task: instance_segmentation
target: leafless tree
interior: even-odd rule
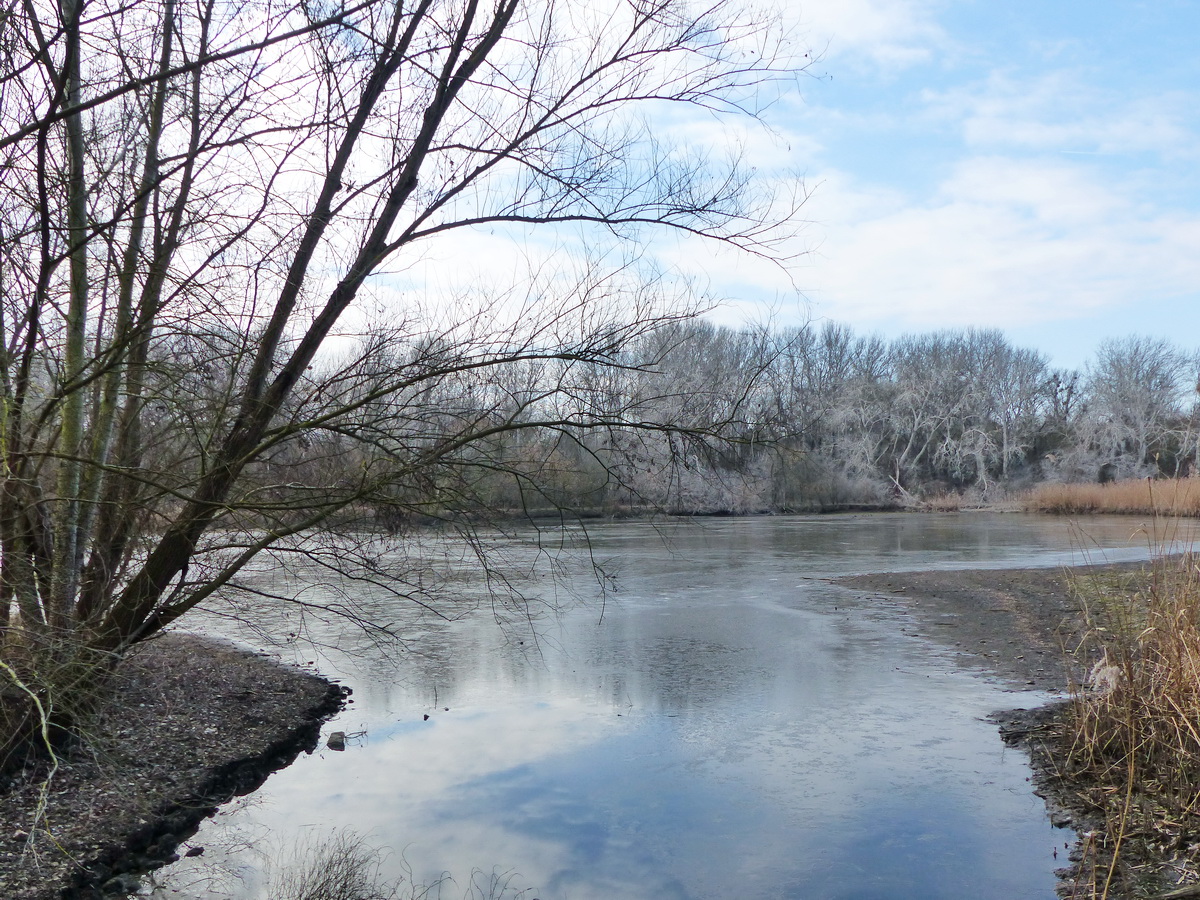
[[[1098,348],[1095,362],[1089,368],[1086,388],[1088,412],[1081,423],[1081,442],[1094,456],[1095,464],[1112,463],[1122,477],[1162,472],[1174,475],[1178,460],[1195,451],[1191,445],[1190,418],[1184,415],[1184,401],[1194,390],[1195,362],[1189,356],[1167,341],[1137,335],[1106,341]]]
[[[283,0],[31,0],[5,6],[0,25],[0,331],[4,337],[0,435],[5,471],[0,507],[0,621],[9,649],[62,640],[115,655],[187,613],[256,558],[380,498],[456,516],[455,498],[470,499],[479,471],[509,469],[488,452],[502,436],[538,428],[553,431],[698,425],[641,418],[635,405],[595,409],[566,402],[590,389],[596,370],[641,364],[622,355],[629,344],[677,314],[625,262],[605,272],[593,265],[574,278],[568,263],[521,286],[500,284],[472,306],[438,307],[409,270],[426,246],[475,230],[551,229],[595,246],[636,248],[655,228],[711,240],[777,261],[785,257],[792,206],[736,158],[673,141],[670,110],[682,106],[711,118],[758,115],[776,81],[796,74],[772,22],[726,0],[530,0]],[[365,309],[385,311],[368,329]]]

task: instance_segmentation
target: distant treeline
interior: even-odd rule
[[[1192,472],[1198,445],[1197,356],[1157,339],[1130,337],[1105,342],[1082,371],[1053,368],[1043,353],[1013,346],[999,330],[941,331],[889,340],[855,334],[845,325],[736,330],[684,319],[613,337],[611,345],[585,359],[513,359],[481,369],[454,347],[389,345],[362,355],[338,403],[356,418],[335,428],[300,425],[321,420],[320,409],[296,409],[297,426],[259,471],[261,492],[340,489],[378,468],[373,446],[420,461],[427,447],[437,465],[414,465],[346,511],[392,528],[424,518],[527,514],[627,515],[655,511],[703,514],[791,511],[998,500],[1041,483],[1093,482],[1138,477],[1184,477]],[[426,371],[437,374],[386,400],[375,400],[370,387],[383,373]],[[460,446],[449,445],[465,422],[476,437]],[[207,381],[193,379],[192,407]],[[328,386],[310,402],[331,402]]]
[[[571,373],[571,407],[548,412],[536,400],[540,380],[553,379],[560,405],[565,371],[506,369],[507,384],[476,386],[477,396],[491,395],[496,413],[561,424],[503,431],[486,450],[487,465],[466,467],[471,482],[455,485],[454,496],[468,496],[489,509],[539,513],[561,508],[604,516],[658,509],[679,513],[739,513],[903,504],[956,496],[988,502],[1041,482],[1091,482],[1133,477],[1180,477],[1190,475],[1197,453],[1197,356],[1157,339],[1134,337],[1105,341],[1083,371],[1053,368],[1041,352],[1013,346],[999,330],[943,331],[885,340],[836,324],[784,329],[734,330],[691,320],[660,327],[614,352],[615,366],[589,366]],[[611,428],[573,428],[573,417],[602,422],[608,409],[624,424]]]

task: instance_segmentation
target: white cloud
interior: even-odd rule
[[[930,4],[914,0],[806,0],[799,8],[799,29],[818,52],[827,47],[826,58],[849,56],[865,59],[882,69],[899,69],[930,60],[936,48],[947,45],[948,39],[942,28],[934,21]]]
[[[674,121],[657,129],[666,143],[681,148],[702,149],[719,165],[729,158],[738,160],[741,166],[764,171],[788,171],[819,154],[824,147],[812,136],[791,128],[780,128],[747,118],[719,120],[706,114],[696,115],[692,110],[685,116],[676,116]]]
[[[842,173],[829,173],[813,202],[815,218],[826,223],[826,236],[804,279],[819,315],[867,327],[884,322],[916,330],[973,325],[1012,327],[1098,314],[1136,300],[1188,296],[1200,282],[1200,261],[1192,249],[1200,231],[1200,216],[1144,208],[1134,195],[1083,167],[1000,157],[977,157],[961,162],[928,199],[898,204],[896,192],[856,183]]]
[[[986,149],[1002,147],[1027,150],[1107,154],[1158,153],[1168,157],[1194,154],[1197,144],[1194,129],[1187,126],[1197,99],[1177,90],[1152,96],[1123,96],[1094,87],[1073,71],[1057,70],[1024,80],[1002,73],[993,73],[985,83],[941,92],[927,91],[923,98],[934,113],[961,122],[963,137],[969,146]]]

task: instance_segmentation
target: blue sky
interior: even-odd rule
[[[801,301],[773,274],[743,263],[712,275],[715,289],[736,301],[718,317],[730,322],[770,304],[779,320],[830,319],[885,336],[946,327],[1000,327],[1019,345],[1039,348],[1061,367],[1083,365],[1102,339],[1138,333],[1165,337],[1187,349],[1200,348],[1200,43],[1200,2],[1046,2],[982,0],[806,0],[795,10],[801,35],[822,56],[769,117],[778,137],[752,152],[801,172],[808,190],[806,254],[793,274]]]

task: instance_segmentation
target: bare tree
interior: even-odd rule
[[[601,411],[571,404],[591,368],[631,365],[621,350],[671,313],[624,268],[496,291],[470,313],[422,316],[410,296],[424,287],[403,273],[425,244],[470,229],[572,228],[594,243],[638,245],[650,228],[710,239],[771,259],[784,257],[791,207],[737,160],[678,145],[661,126],[673,104],[713,117],[757,115],[773,80],[794,75],[779,35],[740,5],[672,0],[453,0],[293,2],[208,0],[32,0],[6,7],[0,27],[0,298],[3,365],[0,619],[9,647],[70,644],[118,654],[186,613],[260,555],[382,496],[454,516],[454,499],[473,495],[468,465],[487,470],[497,436],[528,429],[675,428],[684,423],[640,418],[628,404]],[[358,310],[373,305],[393,311],[355,353],[345,351],[345,333],[364,330]]]
[[[1081,440],[1094,455],[1096,463],[1112,463],[1124,477],[1159,471],[1174,475],[1178,460],[1189,451],[1180,447],[1180,439],[1190,437],[1183,410],[1184,398],[1194,390],[1194,361],[1166,340],[1138,336],[1102,342],[1094,364],[1089,368],[1086,388],[1087,412],[1083,422]]]
[[[985,491],[992,483],[1008,481],[1023,466],[1036,444],[1049,405],[1046,359],[1035,352],[1012,347],[999,331],[972,329],[906,336],[891,343],[888,353],[886,377],[873,378],[871,390],[858,401],[869,418],[858,424],[859,438],[871,441],[874,464],[902,491],[928,484],[957,488],[976,487]]]

